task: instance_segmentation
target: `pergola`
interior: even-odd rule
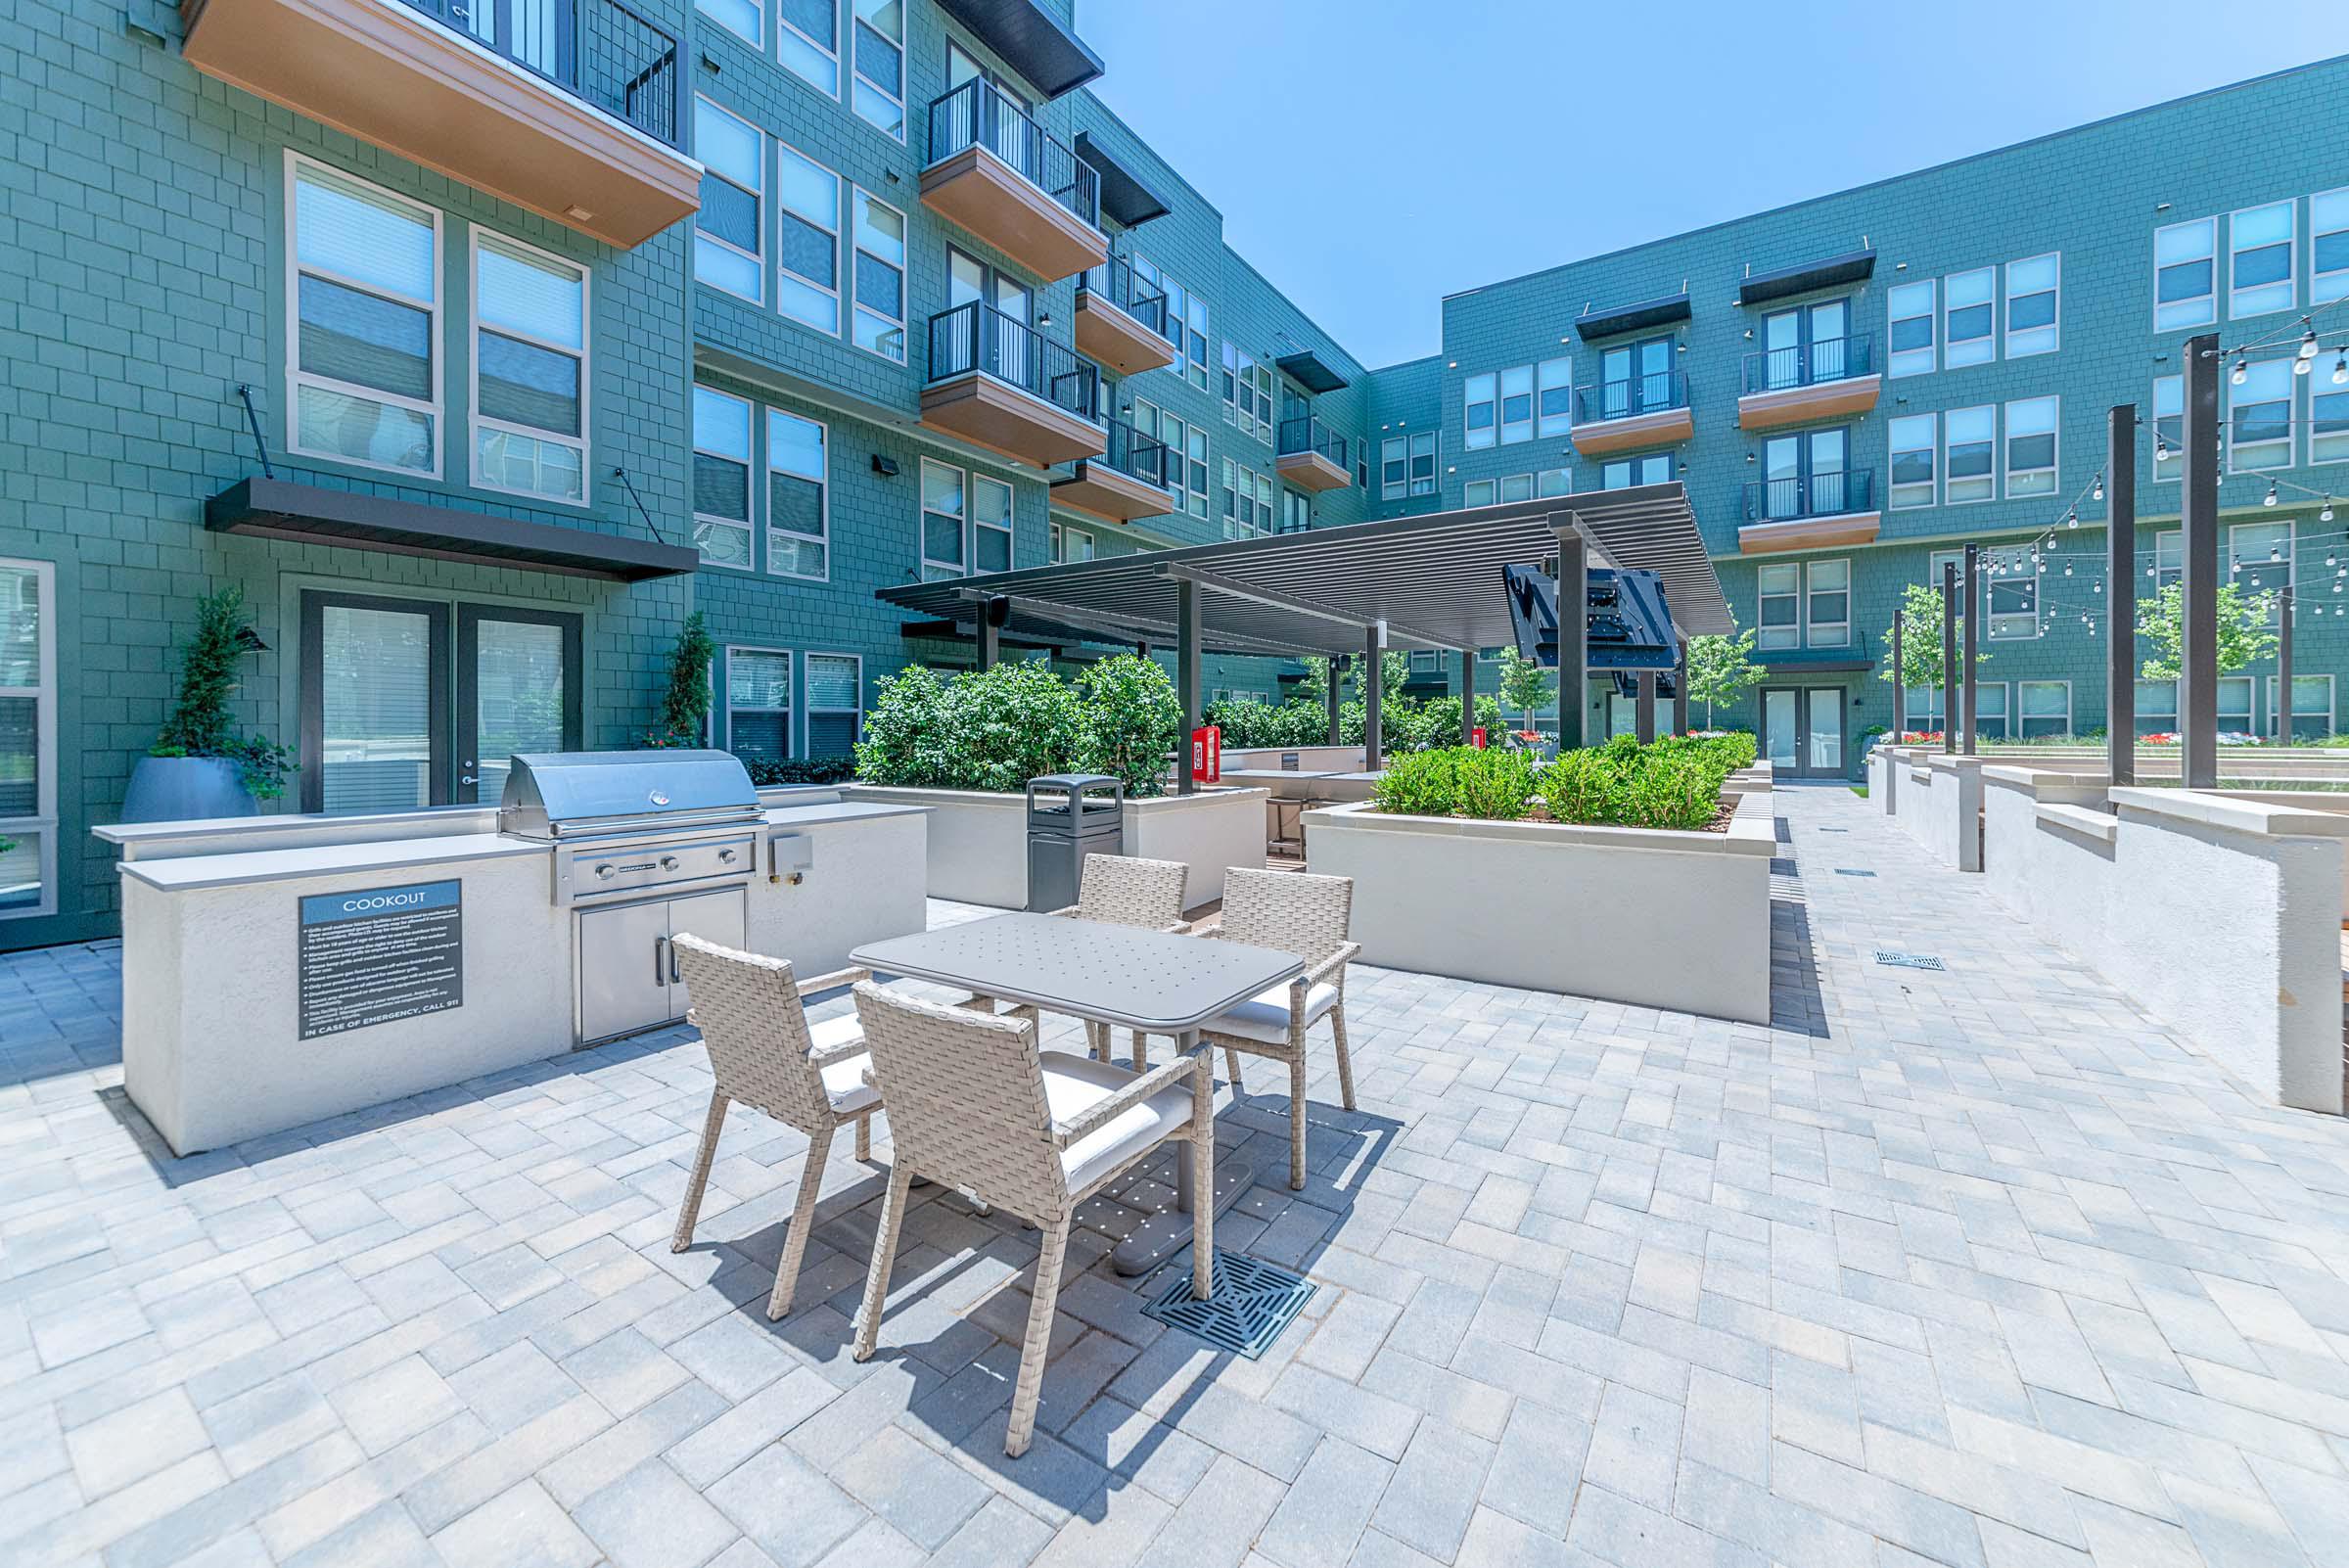
[[[1502,568],[1534,567],[1556,574],[1560,604],[1585,604],[1589,565],[1656,573],[1681,636],[1727,632],[1733,623],[1681,484],[1674,482],[1113,557],[887,588],[878,598],[931,619],[907,631],[975,636],[981,669],[993,665],[1003,636],[1047,643],[1112,642],[1174,647],[1186,734],[1202,722],[1201,655],[1334,656],[1328,701],[1332,743],[1339,723],[1335,655],[1365,654],[1366,767],[1379,765],[1380,652],[1388,648],[1457,653],[1461,659],[1464,731],[1473,721],[1476,651],[1515,640]],[[1560,744],[1582,744],[1588,661],[1585,616],[1565,616],[1559,650]],[[1641,680],[1642,725],[1652,732],[1653,676]],[[1190,768],[1178,767],[1178,789],[1191,791]]]

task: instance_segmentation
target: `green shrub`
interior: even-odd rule
[[[1096,662],[1078,677],[1078,691],[1082,711],[1082,736],[1075,770],[1114,775],[1121,779],[1129,798],[1157,795],[1168,759],[1181,743],[1181,704],[1172,683],[1158,664],[1132,655],[1122,655]]]
[[[761,788],[798,785],[820,785],[844,782],[855,775],[856,761],[852,756],[817,759],[747,760],[746,765],[755,786]]]
[[[916,665],[883,680],[857,748],[855,775],[869,783],[906,787],[1017,793],[1034,776],[1074,771],[1110,772],[1125,781],[1129,796],[1155,796],[1179,729],[1179,707],[1162,669],[1150,662],[1123,655],[1088,668],[1074,688],[1041,663],[1024,662],[945,675]]]
[[[1518,820],[1527,815],[1535,786],[1535,775],[1526,755],[1494,749],[1452,748],[1402,754],[1390,761],[1372,795],[1380,810],[1398,814],[1467,817],[1497,820]]]
[[[1751,735],[1735,734],[1716,737],[1665,737],[1643,747],[1632,736],[1616,736],[1600,746],[1562,753],[1538,778],[1544,806],[1556,820],[1575,823],[1701,830],[1718,815],[1721,792],[1729,773],[1751,763],[1755,750]]]

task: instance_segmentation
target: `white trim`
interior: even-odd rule
[[[1939,368],[1941,344],[1940,302],[1942,296],[1938,278],[1924,278],[1892,284],[1886,291],[1886,378],[1893,379],[1935,372]],[[1926,320],[1931,335],[1929,344],[1922,349],[1895,350],[1892,346],[1893,330],[1898,323],[1917,319]],[[1905,290],[1921,289],[1926,293],[1926,305],[1922,314],[1895,315],[1895,298]],[[1898,359],[1902,353],[1923,355],[1924,364],[1899,369]]]
[[[2060,351],[2062,340],[2062,253],[2058,250],[2010,260],[2003,264],[2001,275],[2002,300],[1998,311],[2002,356],[2008,360]],[[2052,260],[2055,274],[2052,288],[2047,291],[2033,291],[2022,298],[2030,298],[2038,292],[2050,292],[2054,298],[2054,318],[2044,328],[2025,328],[2026,333],[2046,331],[2050,339],[2044,347],[2026,347],[2018,351],[2012,346],[2011,310],[2016,297],[2011,288],[2011,277],[2014,267],[2042,260]]]
[[[1498,372],[1479,372],[1463,378],[1463,450],[1481,450],[1497,446],[1498,439],[1499,412]],[[1469,410],[1481,405],[1491,409],[1491,421],[1482,431],[1483,439],[1478,438],[1480,433],[1469,424]],[[1491,390],[1488,396],[1477,397],[1473,390],[1479,381],[1486,383]]]
[[[783,761],[793,760],[801,755],[795,736],[795,712],[800,696],[800,680],[791,649],[769,645],[728,643],[724,648],[724,689],[722,707],[725,716],[724,750],[735,751],[734,720],[737,712],[760,715],[782,714]],[[787,690],[785,704],[781,709],[766,706],[747,707],[735,703],[734,661],[737,654],[753,654],[782,658]]]
[[[849,181],[852,207],[848,216],[850,245],[848,296],[851,313],[847,324],[851,346],[893,363],[907,364],[910,300],[910,268],[912,234],[904,211],[867,191],[861,185]],[[901,242],[905,250],[905,259],[898,263],[862,247],[857,237],[859,211],[852,205],[859,200],[895,214],[899,221]],[[872,254],[877,264],[895,268],[898,275],[898,315],[893,319],[863,302],[855,287],[856,257],[860,254]],[[854,319],[857,313],[868,313],[875,322],[894,323],[898,337],[898,350],[894,356],[857,341]]]
[[[1562,355],[1539,361],[1535,368],[1535,395],[1534,414],[1536,438],[1545,439],[1566,437],[1571,433],[1573,422],[1573,371],[1571,355]],[[1543,393],[1553,390],[1565,392],[1565,410],[1554,416],[1544,413],[1542,407]],[[1562,380],[1553,383],[1543,380],[1543,372],[1553,366],[1558,367]]]
[[[288,453],[381,472],[439,481],[445,473],[445,346],[440,297],[445,289],[443,216],[440,210],[290,148],[286,149],[284,199],[285,442]],[[377,193],[392,203],[427,216],[431,227],[433,299],[421,300],[320,268],[303,266],[299,260],[299,173],[305,167]],[[299,278],[305,271],[335,285],[427,312],[433,398],[428,402],[300,370]],[[426,415],[430,422],[432,462],[429,470],[380,463],[333,451],[306,447],[300,442],[299,390],[303,387]]]
[[[849,755],[853,756],[854,746],[861,741],[864,690],[863,658],[856,654],[810,648],[801,652],[801,678],[795,685],[795,697],[800,707],[801,746],[797,756],[810,761],[816,761],[807,727],[809,719],[819,715],[830,715],[846,713],[853,715],[854,731]],[[846,709],[814,707],[810,699],[812,684],[806,673],[806,663],[817,658],[846,660],[855,666],[855,698],[852,706]]]
[[[2000,267],[1992,264],[1944,275],[1941,281],[1941,363],[1944,370],[1949,370],[1995,362],[1999,356],[2001,315]],[[1989,315],[1989,331],[1978,338],[1970,337],[1964,341],[1969,353],[1977,345],[1983,348],[1982,357],[1958,361],[1954,356],[1958,346],[1950,326],[1954,281],[1987,276],[1989,288],[1987,300],[1956,306],[1961,309],[1987,308]]]
[[[972,545],[971,473],[968,468],[923,456],[919,461],[921,472],[917,473],[917,576],[923,580],[941,580],[931,575],[933,568],[955,576],[972,576],[970,557]],[[930,517],[947,518],[949,514],[932,511],[927,504],[926,471],[934,467],[957,476],[960,500],[957,533],[963,560],[956,562],[934,559],[927,554]]]
[[[2311,278],[2310,300],[2313,303],[2324,304],[2349,292],[2349,265],[2325,271],[2318,270],[2316,263],[2316,242],[2322,235],[2338,234],[2349,236],[2349,185],[2315,193],[2310,198],[2309,243]],[[2317,213],[2318,204],[2335,200],[2342,205],[2338,227],[2320,229]]]
[[[982,567],[977,558],[981,531],[999,533],[1004,536],[1005,565],[1001,570],[1011,570],[1017,568],[1017,489],[1011,483],[974,469],[966,471],[965,509],[968,526],[966,552],[971,575],[999,569]],[[997,486],[1010,498],[1005,511],[1006,522],[1003,526],[982,522],[977,501],[977,489],[982,483]]]
[[[2322,715],[2325,734],[2335,733],[2337,686],[2333,673],[2320,671],[2302,672],[2295,670],[2293,678],[2294,684],[2304,681],[2324,681],[2326,695]],[[2273,673],[2266,676],[2267,703],[2260,716],[2272,723],[2277,714],[2278,690],[2281,683],[2280,674]],[[2292,732],[2288,722],[2281,731],[2287,741]],[[2302,715],[2295,711],[2289,717],[2312,716]]]
[[[1502,445],[1523,443],[1533,439],[1538,416],[1538,378],[1536,365],[1526,364],[1505,367],[1497,373],[1498,405],[1498,443]],[[1509,421],[1506,412],[1507,403],[1513,395],[1523,395],[1526,400],[1526,417],[1519,421]],[[1509,389],[1511,376],[1522,376],[1524,380],[1522,393],[1512,393]]]
[[[2017,498],[2011,487],[2015,472],[2011,449],[2015,435],[2012,428],[2011,411],[2019,404],[2048,403],[2052,405],[2050,435],[2053,444],[2050,463],[2044,470],[2035,466],[2021,471],[2027,477],[2045,472],[2048,476],[2048,487],[2043,490],[2025,489],[2020,498],[2033,499],[2055,495],[2060,490],[2061,432],[2062,410],[2060,393],[2041,393],[2006,400],[2002,406],[1997,422],[1998,427],[1997,447],[2000,492],[2010,498]],[[2039,433],[2025,432],[2026,438]]]
[[[2043,720],[2050,715],[2034,715],[2025,712],[2022,700],[2022,688],[2028,686],[2060,686],[2065,694],[2061,727],[2051,734],[2071,734],[2073,722],[2072,682],[2069,678],[2018,678],[2015,682],[2013,712],[2010,717],[2010,733],[2016,740],[2027,738],[2025,724],[2035,720]]]
[[[476,487],[520,495],[550,504],[587,508],[593,497],[592,432],[592,369],[593,303],[591,268],[477,223],[468,232],[468,306],[469,389],[467,471]],[[579,436],[573,438],[483,414],[480,394],[481,338],[486,330],[550,352],[573,356],[577,362]],[[482,320],[481,250],[484,234],[496,244],[531,254],[554,266],[577,273],[580,290],[579,347],[573,347],[505,327],[487,328]],[[579,458],[581,492],[576,499],[493,483],[484,478],[479,467],[480,434],[484,428],[576,449]]]
[[[1821,649],[1850,648],[1853,642],[1854,577],[1851,557],[1834,557],[1803,561],[1800,607],[1802,647]],[[1813,598],[1820,591],[1842,593],[1845,599],[1845,614],[1842,622],[1829,622],[1822,624],[1839,628],[1833,641],[1821,641],[1813,633],[1820,623],[1812,619]],[[1841,589],[1819,590],[1812,581],[1813,575],[1822,566],[1840,566],[1845,574]]]
[[[832,9],[836,36],[834,45],[828,48],[807,35],[785,16],[781,0],[777,0],[775,11],[776,37],[774,57],[791,77],[835,103],[843,101],[844,79],[839,41],[840,7],[837,0],[827,0]],[[809,79],[784,57],[784,35],[787,31],[831,64],[833,84],[829,92]]]
[[[2154,230],[2149,253],[2152,265],[2151,288],[2153,330],[2158,333],[2189,330],[2218,322],[2219,269],[2218,218],[2214,215],[2159,226]],[[2165,323],[2162,318],[2164,304],[2160,298],[2160,277],[2164,264],[2161,259],[2161,242],[2164,235],[2205,224],[2210,227],[2210,248],[2205,256],[2212,270],[2209,294],[2170,302],[2173,307],[2185,305],[2195,300],[2207,300],[2207,313],[2196,318]],[[2188,257],[2170,265],[2188,265],[2196,258]]]
[[[2004,452],[2000,440],[1999,404],[1989,403],[1955,408],[1942,411],[1940,483],[1944,505],[1984,504],[1998,499]],[[1984,495],[1963,498],[1955,497],[1949,492],[1956,478],[1951,458],[1951,433],[1954,414],[1988,411],[1990,418],[1988,444],[1992,463],[1986,478],[1989,488]]]
[[[759,432],[763,444],[761,471],[768,479],[760,500],[764,509],[765,575],[802,582],[829,582],[834,544],[830,527],[830,464],[832,445],[827,422],[769,404],[756,405],[767,415]],[[817,430],[823,471],[813,482],[819,488],[820,533],[810,534],[795,529],[777,527],[772,504],[772,476],[778,473],[805,482],[807,477],[777,468],[774,459],[773,425],[777,418],[799,421]],[[820,575],[780,571],[774,566],[776,533],[794,540],[811,540],[821,545],[826,569]]]
[[[774,309],[784,320],[833,340],[839,340],[847,326],[840,284],[844,257],[844,230],[849,217],[846,191],[849,183],[844,176],[797,147],[777,137],[771,139],[776,149],[776,194],[772,203],[777,240],[775,270],[778,284]],[[835,281],[827,287],[787,266],[780,223],[786,213],[830,235]],[[781,160],[787,153],[832,180],[834,213],[828,230],[785,204]],[[831,299],[834,320],[829,330],[791,312],[784,307],[782,282],[786,279]],[[852,256],[848,267],[852,274]]]
[[[750,131],[758,145],[760,186],[755,190],[744,187],[730,176],[702,160],[704,172],[751,196],[760,210],[755,228],[762,248],[767,228],[765,186],[768,162],[766,145],[771,138],[757,124],[698,93],[694,97],[697,116],[702,106],[732,119]],[[690,236],[696,249],[703,241],[754,262],[759,275],[760,293],[748,295],[702,275],[697,263],[689,265],[695,282],[756,304],[765,305],[763,295],[767,269],[763,252],[750,252],[702,228],[698,223],[699,208],[698,202]],[[702,149],[697,120],[695,139],[697,160]]]
[[[1803,646],[1804,577],[1800,561],[1761,562],[1756,571],[1756,608],[1757,649],[1775,652],[1798,650]],[[1793,599],[1795,615],[1792,621],[1776,626],[1770,625],[1764,619],[1764,602],[1775,599]],[[1765,587],[1765,580],[1777,573],[1791,575],[1793,588],[1773,590]],[[1773,633],[1786,635],[1787,641],[1772,641]]]
[[[691,522],[741,530],[747,537],[750,560],[739,566],[714,559],[696,548],[700,568],[755,575],[758,569],[758,507],[753,480],[760,471],[759,460],[760,424],[756,416],[760,405],[753,400],[699,382],[689,383],[688,399],[689,441],[688,501],[693,497],[694,484],[691,455],[704,452],[723,462],[740,462],[744,470],[746,515],[740,519],[690,511]],[[748,449],[741,459],[713,447],[703,447],[695,440],[692,426],[694,401],[702,392],[743,406]]]
[[[2292,374],[2293,358],[2286,357],[2250,360],[2244,386],[2235,387],[2231,373],[2223,383],[2220,416],[2227,475],[2270,475],[2294,466],[2298,447],[2300,384],[2317,378]],[[2284,407],[2284,434],[2280,441],[2262,440],[2250,444],[2280,448],[2280,459],[2252,464],[2239,462],[2235,427],[2237,393],[2243,394],[2256,404],[2280,401]],[[2280,398],[2253,394],[2251,378],[2280,375],[2283,390]]]
[[[712,9],[702,0],[692,0],[692,9],[696,14],[706,17],[757,52],[763,53],[765,48],[764,36],[765,7],[764,0],[743,0],[759,17],[760,36],[746,35],[720,13]]]
[[[2148,406],[2150,438],[2146,443],[2150,454],[2150,478],[2153,483],[2179,483],[2183,474],[2183,374],[2153,377]],[[2166,458],[2161,451],[2163,437],[2160,427],[2164,419],[2179,420],[2180,441],[2170,445]],[[2180,408],[2176,414],[2161,413],[2161,391],[2165,383],[2177,387]],[[2170,472],[2163,473],[2164,463],[2170,465]]]
[[[32,906],[0,910],[0,920],[48,916],[58,912],[57,726],[58,716],[58,676],[56,641],[60,611],[56,595],[56,575],[54,562],[27,558],[0,557],[0,568],[31,569],[38,602],[37,653],[41,681],[33,686],[0,686],[0,697],[31,698],[35,704],[35,814],[0,818],[0,837],[38,834],[41,897]]]
[[[2288,197],[2232,210],[2228,215],[2226,306],[2229,320],[2244,319],[2297,309],[2299,304],[2300,232],[2299,201]],[[2235,276],[2238,258],[2242,252],[2235,239],[2236,222],[2244,215],[2281,208],[2287,218],[2289,227],[2282,242],[2288,265],[2280,286],[2287,292],[2281,302],[2242,309],[2236,298],[2241,291]],[[2251,285],[2255,290],[2279,287],[2277,283]],[[2252,249],[2266,249],[2265,244]]]
[[[1886,423],[1886,480],[1885,502],[1888,510],[1928,509],[1939,502],[1941,476],[1941,423],[1938,410],[1920,413],[1893,415]],[[1902,453],[1923,450],[1930,460],[1932,473],[1925,484],[1928,493],[1923,500],[1901,501],[1898,497],[1902,483],[1896,478],[1896,462]],[[1908,421],[1921,421],[1927,426],[1928,438],[1923,447],[1896,445],[1897,427]]]
[[[851,79],[843,83],[851,110],[860,121],[901,144],[907,143],[909,115],[907,104],[907,69],[906,6],[898,7],[900,36],[891,40],[876,27],[871,28],[877,37],[894,47],[898,56],[897,78],[894,93],[860,71],[855,28],[867,25],[853,0],[848,8],[847,68]],[[855,82],[862,81],[880,97],[895,104],[898,113],[896,131],[873,120],[856,103]]]

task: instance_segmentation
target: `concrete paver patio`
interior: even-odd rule
[[[15,1564],[852,1565],[1077,1563],[1395,1568],[1420,1564],[2041,1566],[2349,1562],[2349,1125],[2260,1107],[2093,976],[2005,918],[1975,882],[1939,870],[1844,789],[1782,790],[1774,1030],[1358,967],[1349,989],[1361,1112],[1337,1110],[1333,1063],[1318,1052],[1311,1188],[1255,1187],[1219,1228],[1220,1244],[1306,1269],[1321,1284],[1305,1316],[1257,1362],[1160,1329],[1102,1259],[1128,1213],[1104,1206],[1071,1259],[1036,1446],[1016,1463],[1000,1453],[1034,1233],[933,1192],[910,1216],[879,1356],[860,1366],[846,1355],[882,1177],[841,1149],[791,1318],[761,1313],[805,1140],[741,1109],[728,1123],[694,1249],[672,1256],[668,1236],[710,1089],[706,1057],[685,1031],[604,1048],[187,1161],[172,1161],[120,1092],[117,952],[109,945],[0,958],[0,1559]],[[1285,1095],[1221,1111],[1222,1138],[1280,1179]],[[1878,965],[1879,947],[1938,955],[1942,973]]]

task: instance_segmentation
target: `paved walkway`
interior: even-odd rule
[[[1308,1269],[1321,1284],[1306,1318],[1254,1363],[1158,1329],[1104,1266],[1071,1272],[1036,1448],[1014,1464],[999,1453],[1030,1233],[935,1197],[912,1216],[881,1356],[860,1367],[844,1351],[881,1180],[842,1153],[792,1319],[770,1326],[760,1312],[803,1150],[798,1137],[736,1112],[693,1251],[672,1257],[666,1241],[709,1085],[701,1050],[680,1037],[612,1047],[187,1162],[169,1162],[120,1093],[114,949],[64,948],[0,960],[0,1559],[15,1564],[810,1565],[1082,1563],[1322,1568],[1468,1564],[2229,1568],[2349,1562],[2349,1124],[2262,1109],[2080,968],[2006,921],[1974,882],[1937,871],[1846,790],[1783,791],[1775,1030],[1367,970],[1351,987],[1362,1114],[1345,1118],[1321,1076],[1310,1191],[1255,1189],[1219,1239]],[[1221,1116],[1278,1173],[1282,1119],[1251,1105]],[[1880,966],[1879,947],[1939,956],[1942,972]]]

